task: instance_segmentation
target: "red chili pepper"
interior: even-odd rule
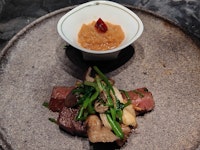
[[[102,32],[106,32],[108,30],[107,27],[107,26],[101,18],[99,18],[96,23],[95,26],[96,27],[98,31]]]

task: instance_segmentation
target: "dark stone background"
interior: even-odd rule
[[[81,4],[88,1],[84,0],[0,0],[0,51],[4,47],[7,42],[20,30],[27,25],[36,19],[48,13],[61,8],[73,5]],[[170,20],[185,30],[189,34],[196,38],[200,41],[200,0],[112,0],[118,2],[124,4],[132,5],[146,10],[149,10]]]

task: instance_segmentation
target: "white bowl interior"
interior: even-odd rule
[[[114,2],[104,1],[91,1],[78,6],[67,13],[59,20],[57,28],[58,28],[58,32],[63,39],[68,43],[73,46],[85,52],[98,54],[99,53],[107,53],[114,52],[118,50],[122,49],[133,43],[141,34],[143,30],[143,25],[139,17],[134,13],[125,7],[119,4]],[[97,18],[101,18],[105,21],[107,21],[113,24],[117,24],[121,26],[125,34],[125,38],[119,47],[116,48],[108,51],[97,51],[85,49],[79,45],[78,40],[77,42],[78,34],[78,33],[82,25],[82,24],[86,24],[99,19]]]

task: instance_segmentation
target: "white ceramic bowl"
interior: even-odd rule
[[[67,43],[83,52],[83,58],[86,60],[100,60],[113,59],[117,58],[118,55],[120,51],[121,50],[133,43],[133,42],[139,38],[143,31],[143,24],[139,17],[133,12],[124,6],[120,4],[114,2],[108,1],[92,1],[85,3],[78,6],[68,12],[58,21],[57,28],[59,34]],[[116,48],[109,50],[102,51],[98,51],[86,49],[80,46],[77,39],[78,39],[78,33],[82,25],[85,24],[89,23],[95,20],[98,20],[98,18],[102,18],[105,21],[107,21],[113,24],[120,25],[125,34],[125,38],[120,45]]]

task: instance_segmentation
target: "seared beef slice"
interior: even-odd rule
[[[140,114],[145,113],[154,109],[155,105],[155,103],[151,92],[146,88],[141,88],[131,91],[128,92],[129,95],[131,100],[132,100],[132,103],[136,111]]]
[[[71,91],[74,87],[57,86],[56,86],[55,86],[52,91],[51,98],[49,104],[49,109],[53,111],[54,112],[58,112],[63,108],[65,99],[66,99],[66,97]]]
[[[58,121],[59,127],[65,131],[73,135],[86,136],[87,136],[86,123],[81,121],[76,121],[75,118],[78,113],[78,109],[63,107],[59,114]]]

